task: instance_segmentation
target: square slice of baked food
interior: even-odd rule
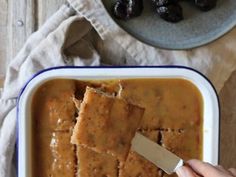
[[[98,153],[90,149],[79,146],[77,146],[77,150],[78,168],[77,176],[80,177],[117,177],[118,171],[118,160],[114,157],[108,154],[102,153]]]
[[[72,143],[78,145],[89,148],[97,152],[110,154],[122,161],[126,159],[131,145],[131,141],[134,136],[143,116],[144,109],[134,105],[130,104],[125,101],[121,99],[116,98],[98,90],[88,87],[87,86],[83,101],[81,105],[78,119],[73,131],[72,139]]]
[[[76,156],[74,144],[73,146],[70,142],[71,132],[53,132],[50,144],[50,149],[52,154],[53,160],[50,170],[50,177],[74,177],[74,175],[76,171],[76,162],[75,164],[76,159],[75,156]]]
[[[201,135],[198,130],[192,129],[187,129],[181,132],[175,131],[174,132],[170,131],[163,131],[161,132],[162,136],[162,146],[163,146],[170,151],[174,153],[185,160],[194,159],[201,159]]]
[[[75,86],[75,82],[70,80],[56,79],[57,80],[52,80],[42,85],[34,96],[32,105],[33,109],[32,113],[34,118],[33,124],[36,128],[39,127],[43,129],[43,130],[50,129],[50,131],[68,131],[73,128],[75,119],[74,115],[76,111],[75,106],[73,102],[73,97],[76,89]]]

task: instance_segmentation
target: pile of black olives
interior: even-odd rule
[[[182,8],[178,2],[182,0],[152,0],[153,3],[156,9],[157,14],[163,19],[169,22],[173,22],[173,23],[181,21],[183,18],[183,12]],[[141,15],[141,14],[143,10],[143,0],[117,0],[113,8],[113,13],[116,18],[126,20]],[[189,1],[191,2],[202,11],[208,11],[215,7],[217,2],[217,0],[186,0],[184,1]]]

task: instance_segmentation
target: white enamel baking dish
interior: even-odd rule
[[[31,177],[31,169],[32,171],[31,162],[31,134],[30,130],[31,122],[31,108],[32,96],[39,86],[49,80],[61,78],[65,79],[88,80],[93,80],[125,78],[182,78],[190,81],[197,86],[203,97],[203,119],[204,117],[203,126],[203,160],[216,165],[218,164],[219,150],[219,104],[216,92],[214,88],[207,78],[198,72],[190,68],[175,66],[164,66],[160,67],[107,67],[103,68],[99,67],[95,68],[71,67],[64,67],[52,68],[42,71],[34,76],[24,87],[18,99],[18,134],[17,138],[18,158],[18,177]]]

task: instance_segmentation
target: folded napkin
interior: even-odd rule
[[[16,136],[16,100],[19,93],[25,82],[31,78],[33,74],[41,70],[49,67],[70,65],[87,66],[97,66],[102,64],[117,65],[182,65],[192,67],[200,71],[210,78],[218,92],[223,87],[224,83],[235,69],[236,65],[236,29],[214,42],[205,46],[194,49],[182,51],[169,51],[151,47],[138,41],[129,35],[115,24],[105,10],[100,0],[93,1],[83,0],[69,0],[67,5],[63,5],[38,31],[31,35],[19,53],[11,63],[7,71],[4,87],[0,92],[0,177],[8,177],[16,175],[15,164],[16,164],[14,156]]]

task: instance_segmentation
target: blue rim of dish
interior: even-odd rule
[[[117,69],[136,68],[155,68],[159,69],[166,68],[176,68],[190,70],[200,75],[201,76],[210,84],[214,91],[217,98],[218,105],[219,111],[219,123],[218,128],[219,132],[218,133],[219,136],[218,141],[218,162],[219,164],[220,156],[220,145],[221,119],[220,120],[221,114],[221,108],[218,94],[214,86],[210,80],[203,74],[195,69],[189,67],[177,65],[163,65],[161,66],[95,66],[91,67],[85,66],[62,66],[52,67],[45,69],[42,70],[33,75],[25,84],[22,88],[19,95],[18,94],[17,103],[17,115],[16,138],[16,157],[17,165],[16,169],[17,175],[18,177],[18,171],[19,163],[18,158],[19,160],[19,151],[18,153],[19,147],[19,101],[22,95],[29,84],[34,78],[44,73],[52,70],[67,69],[112,69]]]

